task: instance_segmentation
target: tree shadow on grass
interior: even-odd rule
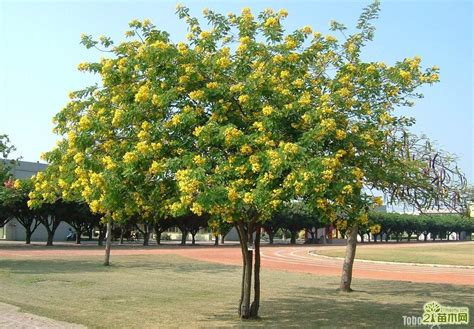
[[[19,274],[78,273],[105,272],[110,272],[124,270],[135,270],[152,272],[165,270],[183,274],[198,273],[217,274],[237,270],[237,266],[222,265],[213,263],[194,261],[178,255],[128,255],[126,256],[116,256],[112,258],[110,266],[103,266],[103,257],[97,256],[91,256],[86,258],[76,257],[68,259],[47,257],[39,259],[34,259],[30,258],[26,259],[0,259],[0,270],[7,270],[12,273]]]
[[[236,327],[247,328],[251,327],[280,328],[297,328],[301,327],[314,328],[404,328],[403,316],[422,316],[424,303],[435,300],[446,306],[470,306],[474,303],[473,296],[474,288],[469,286],[441,285],[386,281],[373,281],[373,285],[366,280],[362,285],[363,291],[355,291],[349,294],[339,292],[333,287],[317,287],[310,291],[308,286],[300,286],[280,298],[265,299],[263,290],[260,312],[261,318],[254,320],[239,320],[236,315],[237,307],[227,307],[224,312],[207,316],[206,321],[218,321],[231,324]]]

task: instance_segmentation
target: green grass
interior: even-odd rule
[[[267,327],[271,328],[304,327],[403,327],[402,315],[420,315],[424,303],[433,300],[453,306],[468,306],[473,304],[474,288],[467,286],[457,286],[386,281],[353,280],[353,288],[358,290],[350,295],[337,292],[339,278],[267,270],[263,270],[262,283],[261,320],[241,321],[236,314],[241,274],[240,268],[195,261],[176,256],[147,255],[143,256],[113,256],[113,266],[105,267],[101,265],[102,257],[75,257],[65,258],[42,257],[0,260],[0,301],[19,306],[24,311],[60,320],[82,324],[92,328],[134,328],[179,327]]]
[[[433,264],[456,265],[463,265],[474,266],[474,243],[457,244],[441,243],[431,243],[424,245],[411,246],[392,244],[389,246],[379,245],[358,245],[356,253],[356,259],[398,262]],[[321,249],[315,252],[318,254],[335,257],[344,257],[345,253],[345,247],[330,247],[332,248]]]

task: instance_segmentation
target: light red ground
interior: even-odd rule
[[[470,268],[442,267],[436,267],[425,265],[386,264],[355,261],[353,276],[357,278],[384,280],[393,280],[432,283],[440,283],[462,285],[474,285],[474,269]],[[320,275],[340,276],[343,261],[311,254],[308,252],[322,247],[294,246],[265,246],[261,248],[262,254],[262,268],[269,269],[309,273]],[[112,262],[114,255],[174,254],[198,260],[231,265],[242,265],[240,246],[221,246],[217,247],[209,246],[169,246],[132,247],[114,246],[112,250]],[[69,257],[87,255],[103,255],[103,250],[88,246],[77,246],[69,245],[56,247],[51,249],[41,246],[26,247],[22,246],[0,246],[0,258],[16,258],[42,256],[53,256],[64,255]],[[389,248],[403,248],[404,246],[385,245]]]

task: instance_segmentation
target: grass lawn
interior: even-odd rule
[[[340,278],[263,270],[262,279],[261,319],[254,321],[241,321],[236,315],[241,275],[241,268],[195,261],[172,255],[147,255],[143,256],[116,256],[112,257],[113,267],[101,266],[102,257],[71,257],[67,259],[54,257],[42,257],[0,260],[0,301],[18,306],[24,311],[56,319],[85,325],[91,328],[114,327],[118,328],[195,327],[352,327],[403,327],[402,316],[420,315],[424,303],[433,300],[452,306],[469,306],[474,304],[474,287],[354,279],[353,286],[357,291],[350,294],[340,294],[336,289]]]
[[[358,245],[356,253],[356,259],[399,262],[433,264],[458,265],[465,265],[474,266],[474,243],[457,244],[441,243],[430,243],[428,244],[419,244],[411,246],[391,244],[390,246],[378,245]],[[344,257],[345,253],[345,247],[332,247],[316,251],[317,254],[336,257]]]

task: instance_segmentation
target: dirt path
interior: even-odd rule
[[[474,269],[449,267],[435,267],[427,265],[387,264],[356,261],[353,274],[355,278],[360,278],[382,280],[391,280],[433,283],[440,283],[462,285],[474,285]],[[262,268],[323,275],[340,276],[342,267],[342,260],[311,254],[308,252],[326,247],[290,246],[263,246],[262,251]],[[148,247],[128,247],[114,246],[112,252],[112,263],[114,255],[171,254],[175,254],[198,260],[231,265],[241,265],[242,261],[239,246],[213,247],[209,246],[185,247],[176,246]],[[58,247],[51,249],[35,246],[37,247],[0,248],[0,257],[11,257],[60,256],[103,255],[103,250],[95,248],[69,247]]]
[[[19,308],[8,304],[0,303],[0,328],[17,329],[30,329],[32,328],[41,329],[45,328],[50,329],[76,329],[87,328],[80,325],[64,322],[58,321],[43,317],[31,314],[24,313],[19,311]]]

